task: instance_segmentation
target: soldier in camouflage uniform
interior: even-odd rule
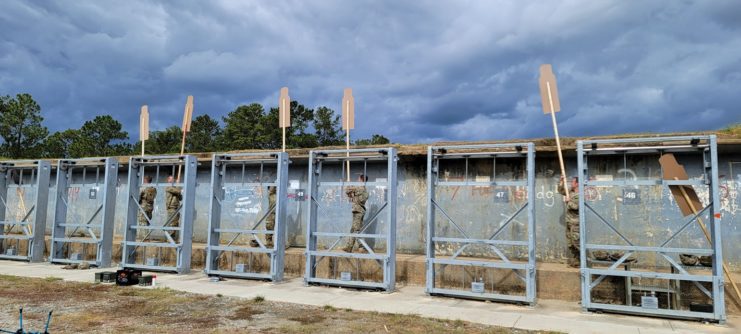
[[[169,227],[179,227],[180,219],[180,204],[182,200],[182,187],[174,186],[175,180],[171,174],[166,181],[172,185],[166,187],[166,198],[167,218],[169,222]],[[169,232],[174,242],[178,242],[178,231],[174,230]]]
[[[700,256],[689,254],[680,254],[679,256],[682,264],[688,266],[693,266],[700,265],[708,267],[712,267],[712,256]]]
[[[275,208],[276,204],[276,196],[277,190],[275,186],[268,186],[268,209],[270,212],[266,218],[265,226],[267,231],[274,231],[276,215],[275,211],[278,210]],[[266,248],[273,248],[273,234],[265,234],[266,242]],[[255,240],[251,240],[250,243],[251,247],[259,247],[259,243]]]
[[[346,188],[346,194],[352,203],[352,210],[353,220],[350,233],[358,233],[362,230],[364,216],[366,212],[365,204],[369,197],[368,193],[365,186],[351,186]],[[357,239],[351,236],[343,250],[346,252],[353,252],[354,246]],[[361,174],[358,179],[359,182],[366,182],[368,178]]]
[[[268,186],[268,196],[269,210],[271,210],[270,214],[266,217],[266,230],[270,231],[274,231],[276,215],[276,186]],[[269,249],[273,247],[273,234],[266,234],[266,245]]]
[[[143,180],[143,187],[140,189],[139,204],[142,210],[138,211],[138,225],[143,226],[149,226],[152,218],[152,214],[154,206],[154,201],[157,195],[157,191],[155,187],[149,186],[144,186],[146,184],[150,184],[152,180],[152,176],[144,176]],[[145,235],[144,231],[140,232],[137,230],[138,237]]]
[[[567,260],[570,267],[580,267],[580,236],[579,213],[578,180],[577,178],[573,178],[570,186],[569,195],[569,201],[564,197],[566,211],[565,215],[566,229],[566,238],[570,254],[570,258]],[[566,195],[565,188],[565,179],[562,175],[558,185],[558,192],[564,196]]]

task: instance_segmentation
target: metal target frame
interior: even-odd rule
[[[50,254],[48,259],[52,263],[78,263],[87,262],[98,267],[109,267],[111,263],[114,228],[114,221],[119,165],[116,157],[102,158],[62,159],[57,163],[55,213],[53,222]],[[87,170],[95,168],[94,181],[103,188],[96,192],[95,196],[103,196],[101,203],[91,215],[83,221],[70,222],[71,218],[67,214],[69,207],[69,189],[73,184],[75,171],[81,169],[82,179],[81,185],[85,185],[87,180]],[[95,260],[75,259],[63,257],[65,247],[74,244],[96,244]],[[87,234],[81,237],[74,237],[76,231],[82,231]],[[67,234],[67,228],[75,228],[71,233]],[[95,229],[99,231],[98,235],[95,234]]]
[[[388,292],[393,292],[395,288],[396,240],[397,169],[397,162],[398,158],[396,147],[382,148],[329,150],[311,150],[309,156],[309,182],[308,197],[310,201],[307,212],[306,253],[306,263],[304,279],[305,285],[316,284],[345,287],[372,289],[382,289]],[[382,206],[373,216],[365,218],[363,226],[358,233],[324,232],[318,232],[317,219],[320,209],[318,197],[320,185],[335,186],[364,186],[368,185],[387,186],[386,201]],[[322,278],[316,277],[316,268],[319,263],[326,258],[341,258],[375,260],[383,268],[383,282]],[[386,182],[370,182],[344,181],[334,182],[321,182],[322,164],[328,161],[341,163],[343,175],[346,175],[345,164],[349,161],[385,161],[387,165],[387,175]],[[368,252],[368,254],[337,252],[331,252],[346,237],[355,237]],[[385,209],[388,222],[388,231],[384,234],[369,234],[364,232],[379,216]],[[386,254],[374,253],[372,248],[367,245],[363,238],[382,239],[386,240]],[[336,241],[327,250],[317,250],[317,237],[337,237]]]
[[[213,154],[212,161],[211,188],[209,207],[209,222],[205,273],[210,276],[219,276],[254,279],[263,279],[279,282],[283,280],[286,236],[286,213],[287,201],[288,167],[290,162],[287,152],[265,152],[257,153]],[[276,203],[274,207],[268,208],[256,222],[244,223],[249,226],[245,228],[221,228],[222,204],[225,196],[224,181],[229,165],[242,165],[242,186],[262,187],[267,186],[276,186]],[[240,272],[233,270],[219,269],[218,262],[221,256],[230,252],[238,252],[266,254],[270,257],[270,273]],[[245,168],[249,165],[260,165],[260,175],[259,182],[244,182]],[[263,167],[267,164],[276,166],[276,180],[267,182],[262,182]],[[248,245],[233,245],[234,241],[242,234],[252,235],[252,239],[257,241],[259,248]],[[274,230],[270,231],[257,229],[273,211],[276,216]],[[257,235],[269,235],[273,235],[273,247],[269,249]],[[221,242],[221,234],[236,234],[226,245]]]
[[[536,259],[535,250],[536,244],[534,191],[535,187],[535,148],[532,142],[525,143],[437,146],[428,146],[427,163],[427,208],[426,261],[426,294],[439,295],[497,301],[524,303],[532,305],[536,304]],[[494,234],[487,239],[471,238],[435,200],[435,189],[442,186],[458,186],[462,187],[483,186],[524,186],[528,194],[526,203],[502,221]],[[525,296],[482,292],[474,292],[470,290],[443,288],[437,287],[436,272],[435,265],[450,265],[481,268],[511,269],[525,284]],[[524,159],[526,166],[525,180],[516,181],[496,181],[496,159]],[[493,175],[491,181],[468,181],[468,159],[493,159]],[[466,164],[464,181],[443,181],[439,179],[439,165],[441,160],[464,160]],[[527,213],[527,240],[494,239],[521,213]],[[500,259],[465,260],[457,259],[467,246],[476,244],[490,246]],[[435,236],[437,223],[434,216],[439,210],[462,236],[457,238]],[[497,246],[508,246],[527,247],[527,263],[512,263]],[[451,258],[436,258],[435,244],[439,242],[452,243],[461,245]],[[525,275],[520,275],[516,270],[523,270]]]
[[[674,318],[708,320],[723,323],[726,319],[724,296],[724,278],[721,266],[722,260],[721,228],[720,219],[719,192],[717,146],[716,135],[707,136],[688,136],[593,140],[579,140],[577,144],[579,188],[580,250],[581,268],[582,310],[587,311],[600,310],[630,314],[645,315]],[[635,186],[667,186],[674,185],[708,187],[709,204],[690,218],[682,217],[683,226],[661,244],[645,246],[636,245],[626,237],[607,219],[585,201],[585,188],[589,186],[616,187]],[[664,308],[647,308],[639,306],[598,303],[592,301],[592,289],[608,276],[622,277],[626,278],[626,289],[630,289],[628,293],[635,291],[631,282],[632,278],[660,279],[678,282],[683,281],[690,282],[713,301],[713,312],[703,312]],[[603,181],[589,179],[588,157],[601,155],[673,153],[676,152],[693,153],[702,155],[701,169],[704,176],[704,180],[625,180]],[[707,211],[710,219],[705,221],[710,231],[712,243],[711,248],[680,248],[668,246],[673,239],[692,224]],[[622,270],[625,260],[634,252],[650,252],[666,260],[672,272],[653,270]],[[628,245],[587,243],[587,212],[591,212],[596,219],[589,220],[604,224]],[[686,268],[666,254],[684,254],[712,255],[713,265],[709,275],[688,272]],[[624,251],[624,255],[605,269],[589,267],[588,254],[589,250]],[[708,290],[699,283],[712,283],[712,289]],[[631,299],[627,296],[629,305]]]
[[[124,236],[122,243],[122,260],[119,267],[145,270],[175,272],[182,274],[190,272],[192,248],[192,235],[195,210],[195,197],[197,162],[196,157],[191,155],[176,155],[174,156],[148,156],[130,157],[129,164],[127,206],[127,212]],[[171,184],[159,180],[164,174],[159,173],[161,167],[173,168],[182,165],[182,182],[174,185],[182,187],[183,197],[179,210],[180,216],[180,223],[178,227],[169,227],[171,217],[167,217],[165,224],[161,226],[138,226],[138,213],[143,210],[138,202],[145,167],[156,167],[155,182],[150,184],[154,186],[162,185],[166,186]],[[172,266],[137,264],[135,253],[138,247],[153,247],[157,249],[172,248],[176,249],[176,264]],[[153,231],[161,231],[165,236],[167,242],[155,242],[146,240]],[[137,230],[147,230],[147,234],[141,241],[137,240]],[[178,240],[173,240],[168,232],[178,231]],[[162,197],[165,194],[157,194]]]
[[[4,245],[11,240],[16,240],[16,247],[22,240],[28,242],[26,255],[8,254],[6,247],[1,248],[0,259],[29,261],[30,262],[40,262],[44,261],[45,237],[49,186],[51,170],[50,162],[42,160],[17,160],[0,162],[0,171],[3,175],[0,179],[0,241]],[[8,191],[11,187],[20,192],[25,188],[34,189],[36,193],[30,209],[24,207],[23,218],[19,220],[6,220],[6,211],[14,212],[14,210],[8,207]],[[5,227],[21,226],[24,233],[19,236],[5,234]],[[24,174],[30,172],[31,182],[26,185],[22,184]],[[14,181],[14,173],[18,173],[18,182]],[[33,214],[33,222],[27,221]],[[10,186],[10,183],[16,183],[16,186]]]

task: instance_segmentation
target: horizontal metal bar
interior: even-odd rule
[[[153,247],[172,248],[176,248],[181,246],[181,244],[162,243],[152,242],[131,242],[125,241],[124,244],[128,246],[132,246]]]
[[[584,182],[586,186],[656,186],[660,185],[667,186],[674,185],[697,186],[705,186],[707,185],[704,180],[625,180],[603,181],[596,181],[592,180]]]
[[[105,166],[106,162],[106,158],[82,158],[80,159],[71,159],[59,160],[60,165],[63,167],[100,167]]]
[[[632,284],[630,287],[630,290],[635,291],[649,291],[667,293],[680,293],[679,289],[673,289],[664,287],[652,286],[644,286]]]
[[[244,183],[236,181],[232,182],[224,182],[224,186],[221,188],[226,188],[228,184],[229,185],[238,185],[242,188],[253,187],[260,187],[277,186],[277,184],[273,182],[256,182]]]
[[[521,246],[528,246],[528,241],[504,240],[480,239],[455,238],[445,237],[433,237],[432,240],[436,242],[450,242],[455,243],[478,244],[502,245]]]
[[[31,222],[21,221],[0,221],[0,226],[5,225],[15,225],[24,226],[28,225],[29,226],[33,224]]]
[[[36,183],[31,183],[33,184],[28,184],[16,185],[12,184],[7,186],[8,189],[36,189]]]
[[[340,286],[362,288],[377,288],[386,289],[385,283],[372,282],[358,281],[350,280],[348,281],[332,279],[314,278],[305,278],[305,281],[312,283],[318,283],[328,285]]]
[[[490,144],[484,144],[462,145],[450,145],[434,146],[430,146],[431,150],[446,149],[452,150],[455,149],[475,149],[498,148],[514,148],[519,146],[523,147],[523,149],[527,149],[528,145],[533,144],[528,142],[521,142],[517,143],[512,143]]]
[[[172,272],[178,272],[178,270],[176,266],[152,266],[137,264],[122,264],[123,269],[124,268],[131,269],[137,269],[153,271]]]
[[[606,147],[595,150],[585,148],[584,150],[586,155],[594,156],[599,155],[613,155],[619,152],[636,155],[641,154],[652,154],[660,152],[698,152],[704,150],[708,145],[700,145],[696,146],[686,145],[687,146],[678,145],[676,146],[654,146],[632,147]]]
[[[149,230],[170,231],[178,231],[182,229],[182,227],[161,226],[157,226],[135,225],[128,227],[133,230]]]
[[[635,251],[650,252],[675,253],[682,253],[698,255],[711,255],[715,252],[711,249],[681,248],[654,247],[646,246],[627,246],[615,245],[593,244],[586,244],[584,249],[615,250]]]
[[[258,230],[236,229],[222,229],[218,228],[220,229],[215,229],[212,231],[219,233],[234,233],[255,234],[260,234],[271,235],[276,233],[274,231],[266,230]]]
[[[30,235],[14,235],[4,234],[0,234],[0,239],[15,240],[28,240],[32,238],[32,236]]]
[[[37,168],[40,160],[9,160],[11,161],[6,161],[0,162],[0,166],[6,166],[16,168]]]
[[[19,260],[30,260],[30,257],[28,256],[16,255],[10,255],[0,254],[0,259]]]
[[[53,238],[54,243],[55,242],[69,243],[73,243],[95,244],[102,242],[101,240],[97,240],[78,238]]]
[[[590,303],[588,309],[598,309],[622,312],[625,313],[641,315],[658,315],[675,318],[707,319],[720,320],[711,312],[698,312],[681,310],[665,309],[649,309],[636,306],[619,305],[598,303]]]
[[[688,141],[694,139],[703,140],[710,140],[710,135],[698,135],[696,136],[672,136],[650,137],[629,138],[607,139],[601,139],[581,140],[577,141],[577,143],[581,142],[585,145],[589,145],[593,143],[599,144],[620,143],[630,143],[653,142]]]
[[[62,223],[60,224],[56,224],[56,226],[63,227],[83,227],[98,228],[102,228],[102,224],[74,224]]]
[[[207,275],[218,276],[238,278],[262,279],[272,280],[272,277],[270,274],[254,273],[242,273],[234,271],[218,270],[206,270],[205,272]]]
[[[382,151],[389,152],[393,147],[381,147],[377,148],[355,149],[344,149],[322,150],[314,150],[310,151],[315,155],[326,154],[340,154],[351,153],[349,154],[358,153],[367,153],[374,152],[376,153]]]
[[[208,251],[229,251],[236,252],[259,253],[273,253],[276,251],[272,248],[264,248],[266,249],[256,247],[242,246],[225,246],[220,245],[216,246],[208,246]]]
[[[159,188],[172,186],[179,187],[184,187],[184,183],[170,182],[156,182],[158,180],[155,180],[155,182],[148,183],[146,185],[142,184],[141,187],[157,187]],[[167,174],[162,172],[163,176]]]
[[[461,260],[438,258],[430,258],[429,261],[433,264],[455,265],[464,266],[474,266],[492,268],[511,269],[528,270],[531,266],[527,263],[516,263],[512,262],[508,263],[504,262],[482,261],[466,260]]]
[[[57,160],[64,163],[90,162],[101,162],[102,165],[105,162],[108,157],[88,157],[84,158],[64,159]]]
[[[333,257],[354,258],[363,259],[382,260],[387,258],[386,254],[382,255],[377,255],[383,253],[376,253],[376,255],[359,253],[330,252],[316,251],[307,251],[308,256],[321,257]]]
[[[495,181],[491,182],[471,181],[436,181],[435,184],[437,186],[509,186],[520,186],[522,187],[527,186],[527,181]]]
[[[433,294],[463,297],[478,299],[490,300],[494,300],[516,302],[522,302],[524,303],[533,302],[525,296],[512,295],[508,295],[492,293],[475,293],[470,291],[450,289],[434,288],[429,292]]]
[[[589,181],[585,181],[584,184],[586,186],[595,186],[599,187],[618,186],[657,186],[662,184],[661,180],[628,180],[606,181],[599,181],[591,180]]]
[[[382,182],[355,182],[357,181],[349,182],[327,181],[317,181],[318,186],[331,186],[338,187],[345,186],[343,187],[356,186],[381,186],[385,187],[389,185],[388,181]]]
[[[707,186],[707,184],[705,180],[699,179],[694,179],[690,180],[662,180],[662,184],[665,185],[677,185],[696,186]]]
[[[175,160],[180,159],[185,160],[185,158],[190,155],[152,155],[148,156],[139,156],[133,157],[130,159],[138,161],[145,160]]]
[[[62,258],[53,258],[49,261],[52,263],[81,263],[85,262],[89,263],[93,265],[97,265],[98,263],[97,261],[93,260],[73,260]]]
[[[279,161],[275,158],[270,159],[269,157],[265,159],[251,159],[229,160],[225,160],[223,159],[217,160],[217,164],[221,166],[230,166],[251,165],[261,165],[259,164],[268,165],[277,165]]]
[[[253,152],[231,153],[216,153],[212,156],[219,158],[225,158],[223,157],[231,158],[238,157],[251,157],[270,156],[274,156],[272,160],[277,160],[277,156],[283,152],[277,151],[265,151],[261,152]]]
[[[379,155],[377,156],[354,156],[346,157],[338,156],[320,157],[316,157],[316,160],[320,160],[325,162],[329,162],[362,161],[386,161],[389,157],[385,155]]]
[[[676,274],[653,272],[638,271],[616,270],[600,269],[584,268],[583,270],[586,275],[600,275],[611,276],[630,277],[651,278],[673,280],[679,280],[703,282],[712,282],[714,276],[710,275],[707,276],[703,275],[692,275]]]
[[[385,234],[369,234],[351,233],[319,232],[313,232],[312,235],[317,236],[341,237],[347,237],[366,238],[383,239],[387,237]]]
[[[482,152],[460,153],[433,153],[434,159],[443,160],[462,159],[467,158],[474,159],[501,158],[522,158],[527,156],[527,151],[519,152],[513,152],[509,151],[507,152]]]

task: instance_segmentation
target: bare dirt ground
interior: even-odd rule
[[[227,297],[191,294],[164,288],[119,287],[114,285],[67,282],[53,278],[42,279],[0,275],[0,329],[15,330],[18,325],[18,308],[24,306],[24,328],[42,332],[48,310],[54,310],[50,328],[51,333],[108,332],[141,333],[442,333],[536,333],[528,331],[482,325],[460,321],[450,321],[425,318],[414,315],[401,315],[372,312],[363,312],[334,308],[330,306],[317,307],[267,301],[259,297],[251,300]]]

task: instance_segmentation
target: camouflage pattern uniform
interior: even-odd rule
[[[169,222],[169,227],[179,227],[180,219],[180,215],[179,211],[180,205],[182,198],[182,188],[174,186],[169,186],[165,188],[166,194],[166,198],[167,218]],[[170,231],[171,236],[177,243],[178,239],[178,231]]]
[[[150,224],[149,220],[153,219],[152,218],[152,214],[154,206],[154,201],[156,197],[157,193],[156,187],[144,187],[140,189],[139,204],[142,210],[138,211],[138,225],[143,226],[149,226]],[[143,237],[146,233],[142,230],[140,233],[138,229],[137,232],[138,237]]]
[[[353,220],[350,233],[359,233],[362,228],[364,216],[366,212],[365,204],[369,197],[369,194],[364,186],[352,186],[347,188],[346,193],[352,203],[352,208]],[[343,250],[346,252],[352,252],[357,238],[351,237],[347,243]]]
[[[276,204],[276,186],[268,186],[268,196],[269,210],[272,210],[266,218],[266,230],[270,231],[274,231],[276,215],[277,208],[275,208]],[[266,245],[269,249],[273,247],[273,234],[266,234]]]
[[[680,254],[680,259],[682,264],[688,266],[693,266],[700,265],[708,267],[712,267],[712,256],[700,256],[688,254]]]
[[[566,213],[565,212],[566,232],[566,238],[571,257],[568,260],[569,265],[573,267],[578,267],[580,264],[580,235],[579,212],[579,199],[578,194],[574,192],[569,192],[570,200],[565,203]],[[564,180],[560,180],[558,187],[558,192],[564,196],[566,195],[565,191]]]

